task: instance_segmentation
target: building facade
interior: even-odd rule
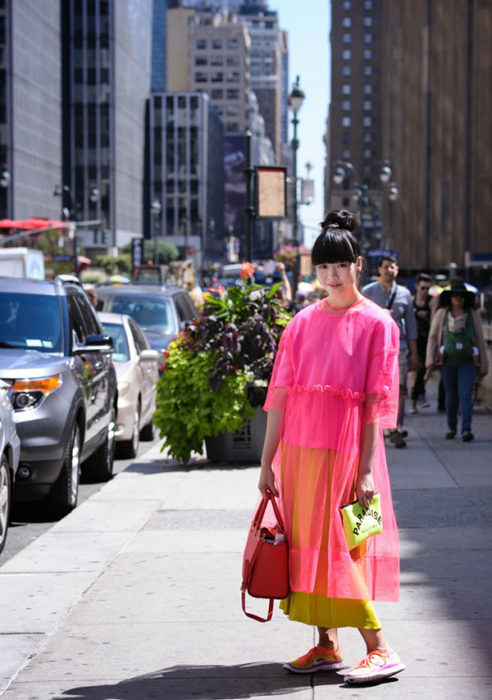
[[[434,269],[448,268],[452,261],[463,269],[468,261],[492,260],[492,138],[490,124],[492,109],[492,4],[487,0],[416,0],[410,4],[394,0],[384,0],[383,25],[384,45],[383,66],[384,148],[394,165],[394,173],[401,194],[394,211],[385,211],[388,243],[401,251],[406,266]]]
[[[223,125],[207,95],[201,92],[174,93],[152,94],[150,101],[149,118],[149,138],[150,185],[149,198],[150,234],[153,239],[164,239],[175,244],[181,251],[182,257],[193,257],[197,269],[212,260],[221,260],[224,254],[224,233],[223,220],[224,204]],[[150,213],[150,203],[156,200],[161,204],[161,212]]]
[[[0,5],[0,217],[27,219],[32,216],[60,218],[60,201],[53,196],[54,187],[60,180],[62,151],[61,132],[62,119],[61,86],[60,15],[59,0],[27,1],[4,0]]]
[[[325,181],[327,208],[358,208],[364,245],[379,245],[381,233],[381,205],[385,195],[378,175],[386,155],[383,151],[383,134],[381,84],[382,58],[382,0],[332,0],[331,32],[330,36],[331,52],[331,95],[328,124],[327,147],[327,177]],[[349,163],[354,167],[347,170],[347,175],[341,184],[336,184],[332,178],[340,161]],[[366,199],[359,199],[359,204],[353,197],[354,188],[361,184],[368,187]]]
[[[79,237],[87,250],[114,249],[127,243],[132,237],[141,235],[145,213],[143,209],[143,193],[145,138],[145,112],[151,84],[152,3],[139,3],[134,0],[109,1],[68,0],[61,3],[63,48],[63,183],[69,188],[74,210],[79,220],[95,222],[92,226],[79,229]]]

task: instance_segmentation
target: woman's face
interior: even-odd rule
[[[451,303],[452,307],[458,309],[462,309],[464,306],[465,300],[465,296],[461,294],[453,294],[452,292],[451,297]]]
[[[322,263],[316,266],[316,270],[317,278],[322,288],[328,292],[328,296],[339,297],[345,296],[348,292],[352,292],[356,291],[356,284],[357,274],[361,272],[362,266],[362,258],[360,256],[356,262]]]

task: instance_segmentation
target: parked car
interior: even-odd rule
[[[14,418],[13,410],[6,392],[8,385],[0,380],[0,554],[4,548],[7,536],[12,498],[12,491],[19,463],[20,447],[20,440],[17,433]]]
[[[144,332],[151,348],[157,350],[162,353],[167,347],[171,339],[176,337],[198,314],[189,294],[183,288],[154,285],[126,285],[118,287],[98,287],[96,291],[98,296],[97,308],[101,311],[129,315],[137,322]]]
[[[48,281],[7,278],[0,278],[0,379],[7,383],[21,445],[20,462],[16,478],[15,500],[25,501],[47,498],[53,517],[61,517],[76,507],[81,466],[95,480],[110,480],[113,471],[114,439],[117,405],[117,391],[116,374],[111,355],[113,349],[111,339],[105,336],[95,311],[80,284],[69,277]]]
[[[115,435],[119,456],[132,458],[137,454],[140,440],[152,440],[154,435],[153,420],[156,398],[156,383],[159,377],[160,355],[156,350],[152,350],[143,332],[136,322],[128,315],[100,312],[99,317],[104,333],[113,339],[113,360],[115,364],[118,387],[118,409]]]

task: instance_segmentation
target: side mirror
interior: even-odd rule
[[[140,361],[149,361],[158,362],[160,358],[160,354],[157,350],[149,349],[145,349],[139,354]]]
[[[86,343],[76,345],[74,349],[75,353],[93,352],[98,351],[104,353],[113,353],[113,341],[112,337],[99,334],[89,334],[86,339]]]

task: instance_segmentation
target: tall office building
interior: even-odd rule
[[[158,214],[151,214],[149,209],[151,238],[162,238],[177,245],[181,250],[183,257],[192,257],[198,269],[204,262],[221,259],[224,254],[224,236],[223,223],[224,201],[223,125],[207,95],[202,92],[173,93],[152,94],[150,102],[149,118],[150,201],[158,200],[162,205],[162,211]]]
[[[387,243],[399,251],[406,267],[447,268],[452,261],[462,268],[470,261],[477,272],[492,261],[492,141],[490,122],[492,111],[492,5],[489,0],[415,0],[409,4],[396,0],[384,0],[383,23],[383,65],[384,147],[393,164],[394,176],[399,188],[399,199],[386,213]],[[484,268],[484,283],[489,281],[491,273]]]
[[[99,221],[93,228],[80,229],[80,237],[87,249],[93,250],[124,245],[133,237],[141,235],[145,213],[143,209],[143,184],[145,139],[145,110],[151,86],[152,3],[136,3],[132,0],[97,0],[66,0],[61,3],[63,54],[63,181],[70,189],[74,206],[79,219]]]
[[[287,77],[283,74],[282,53],[284,46],[282,33],[278,24],[278,12],[268,9],[268,0],[244,0],[238,11],[238,20],[246,25],[249,31],[251,42],[250,54],[251,58],[251,90],[255,92],[258,102],[260,111],[265,121],[266,132],[272,143],[277,164],[281,162],[282,124],[282,98],[283,78]]]
[[[25,219],[33,216],[60,217],[60,201],[52,196],[54,185],[59,182],[61,167],[61,69],[59,0],[25,0],[21,2],[4,0],[0,6],[0,217]]]
[[[152,63],[151,88],[152,92],[163,92],[167,89],[166,78],[166,36],[167,16],[168,0],[153,0],[152,37]]]
[[[382,37],[381,20],[382,0],[331,0],[332,15],[330,40],[331,48],[331,95],[327,143],[327,170],[329,177],[325,184],[327,191],[327,203],[330,208],[348,208],[357,206],[352,197],[352,192],[357,182],[367,184],[372,199],[376,202],[381,202],[381,183],[379,179],[380,166],[384,156],[382,149],[381,78],[382,55],[381,50]],[[366,235],[370,235],[373,241],[378,239],[380,224],[380,211],[360,210]],[[341,186],[332,182],[336,161],[347,161],[354,166],[356,176],[348,174]]]

